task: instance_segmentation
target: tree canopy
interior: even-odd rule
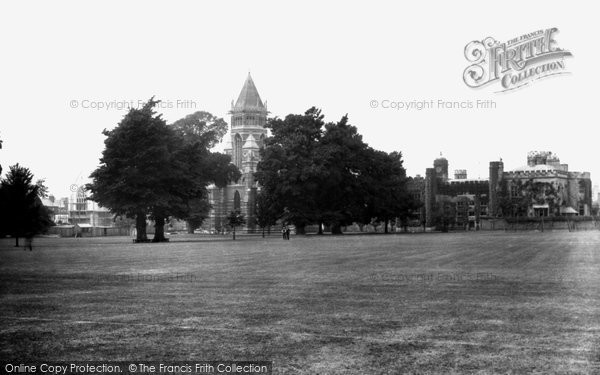
[[[16,246],[19,246],[19,237],[32,237],[37,234],[44,233],[52,223],[49,210],[42,203],[41,198],[46,197],[47,189],[44,185],[44,180],[39,180],[33,184],[33,175],[29,169],[16,164],[10,167],[6,176],[0,183],[0,232],[11,235],[15,238]]]
[[[236,238],[236,227],[242,225],[246,223],[246,220],[244,216],[240,211],[241,210],[234,210],[236,211],[231,211],[227,217],[227,222],[230,227],[232,227],[233,231],[233,240],[237,239]]]
[[[91,192],[91,199],[108,208],[115,214],[136,218],[137,241],[146,241],[146,220],[148,216],[155,221],[155,232],[154,241],[164,241],[164,223],[170,217],[188,220],[193,225],[199,225],[208,210],[206,188],[209,183],[213,182],[221,186],[231,179],[239,178],[239,172],[230,162],[229,156],[210,152],[209,148],[221,139],[228,126],[225,122],[205,112],[198,112],[181,119],[170,126],[153,110],[158,101],[151,98],[141,109],[131,109],[113,130],[102,132],[106,136],[105,145],[99,167],[91,174],[92,182],[86,186]]]
[[[395,218],[405,216],[417,205],[406,191],[406,174],[402,164],[401,152],[388,153],[372,149],[363,140],[356,127],[349,124],[348,117],[344,116],[337,122],[325,123],[321,111],[313,107],[301,115],[289,115],[284,119],[269,119],[267,126],[273,135],[265,140],[265,145],[261,152],[261,161],[258,165],[256,176],[263,192],[273,202],[271,206],[283,213],[285,220],[293,222],[300,234],[307,224],[322,224],[331,226],[333,233],[340,233],[341,226],[356,222],[368,223],[374,220],[385,222]]]

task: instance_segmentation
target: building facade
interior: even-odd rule
[[[432,227],[436,226],[471,229],[479,229],[481,219],[518,216],[536,217],[543,216],[592,216],[592,184],[589,172],[569,171],[568,165],[561,163],[559,158],[550,151],[535,151],[527,154],[527,165],[505,172],[503,161],[491,161],[489,165],[489,179],[468,179],[466,170],[455,170],[454,179],[449,179],[448,160],[441,156],[433,161],[433,167],[426,169],[425,178],[418,176],[409,181],[408,188],[413,197],[419,198],[422,204],[422,209],[415,213],[419,223],[425,227]]]
[[[490,165],[491,176],[496,174],[502,178],[490,185],[490,193],[497,197],[492,214],[508,216],[563,216],[567,215],[588,216],[592,215],[592,185],[590,172],[583,172],[569,171],[568,165],[561,163],[559,158],[550,151],[535,151],[529,153],[527,157],[527,165],[508,171],[503,171],[503,162],[495,162],[494,166]]]

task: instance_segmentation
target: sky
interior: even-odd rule
[[[36,178],[44,178],[51,194],[57,197],[69,196],[73,186],[83,184],[99,163],[104,144],[103,129],[113,129],[126,113],[127,105],[137,105],[154,96],[164,102],[159,111],[169,123],[201,109],[229,121],[228,110],[240,91],[246,77],[250,73],[272,116],[284,117],[291,113],[302,113],[313,105],[322,109],[327,121],[336,121],[346,114],[370,146],[385,151],[402,151],[408,175],[422,174],[441,153],[449,160],[449,170],[467,169],[469,178],[488,178],[489,161],[502,159],[507,170],[525,165],[528,150],[553,150],[571,170],[591,172],[593,186],[600,183],[600,167],[598,161],[597,91],[600,86],[598,70],[599,53],[593,6],[576,2],[540,1],[519,2],[443,1],[398,2],[370,1],[335,2],[315,1],[280,2],[259,0],[250,2],[136,1],[3,2],[0,6],[0,102],[2,107],[0,163],[5,173],[16,162],[31,169]],[[463,55],[467,43],[492,36],[501,43],[534,31],[558,27],[555,39],[559,47],[570,51],[574,56],[564,60],[568,73],[533,82],[521,89],[498,93],[499,84],[473,89],[463,82],[463,72],[470,64]],[[394,102],[433,101],[434,107],[419,110],[390,108]],[[495,108],[445,108],[446,102],[478,102],[495,103]]]

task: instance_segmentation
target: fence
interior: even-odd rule
[[[89,237],[112,236],[129,236],[131,232],[130,228],[126,227],[90,227],[78,228],[74,226],[53,226],[48,229],[48,234],[53,235],[57,235],[61,237],[75,237],[75,235],[82,237]]]
[[[480,221],[480,230],[487,230],[523,231],[539,230],[541,231],[564,230],[572,231],[581,230],[600,230],[600,219],[593,217],[575,217],[571,218],[561,217],[549,217],[545,218],[537,217],[525,217],[521,218],[513,217],[515,218],[497,219],[484,219]]]

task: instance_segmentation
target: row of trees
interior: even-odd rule
[[[289,115],[284,119],[270,119],[267,125],[272,135],[265,141],[256,175],[261,191],[257,198],[257,225],[263,228],[274,224],[279,219],[294,224],[300,234],[308,224],[330,225],[333,233],[341,233],[341,226],[356,222],[361,223],[384,222],[386,232],[389,220],[406,217],[419,205],[411,199],[406,189],[406,175],[399,152],[386,153],[369,147],[345,115],[339,122],[326,123],[320,110],[313,107],[301,115]],[[115,129],[102,132],[107,136],[100,166],[91,174],[92,182],[86,186],[91,193],[91,199],[108,208],[115,214],[136,219],[137,241],[146,241],[146,221],[148,217],[155,221],[155,235],[153,241],[164,241],[164,225],[168,218],[186,219],[191,230],[200,226],[210,208],[207,196],[207,187],[211,182],[220,188],[240,178],[240,171],[231,163],[229,155],[209,151],[227,133],[227,123],[205,112],[197,112],[168,126],[153,108],[158,102],[151,98],[142,109],[131,109]],[[244,219],[239,213],[231,213],[228,219],[231,226],[240,225]]]
[[[208,213],[207,186],[212,183],[220,187],[226,186],[229,181],[236,180],[241,176],[239,170],[230,163],[230,156],[209,150],[220,141],[227,131],[227,122],[206,112],[197,112],[169,125],[153,110],[158,101],[151,99],[142,108],[130,110],[115,129],[102,131],[106,138],[100,166],[91,174],[92,182],[85,187],[91,192],[91,199],[108,208],[117,215],[136,219],[137,241],[147,241],[146,222],[148,217],[155,221],[154,242],[165,241],[164,230],[165,222],[171,217],[187,221],[190,229],[198,228]]]
[[[257,224],[262,227],[270,225],[279,217],[295,225],[298,233],[303,233],[308,224],[318,224],[320,233],[324,225],[330,226],[333,233],[341,233],[341,227],[355,222],[366,224],[374,222],[383,222],[387,233],[389,222],[396,218],[407,219],[410,213],[421,204],[413,200],[406,188],[407,180],[401,153],[397,152],[388,153],[371,148],[365,143],[355,127],[349,124],[347,115],[336,122],[325,123],[323,114],[313,106],[302,115],[289,115],[283,119],[270,119],[266,126],[272,132],[261,151],[261,160],[257,167],[256,178],[262,188],[257,200]]]
[[[313,107],[301,115],[289,115],[284,119],[269,119],[267,126],[273,135],[265,141],[256,175],[261,191],[257,198],[257,224],[263,228],[274,224],[279,219],[295,225],[298,233],[303,233],[306,225],[314,224],[331,226],[333,233],[341,233],[341,226],[356,223],[384,222],[386,232],[390,220],[407,217],[418,205],[406,191],[406,176],[401,154],[397,152],[387,153],[369,147],[345,115],[339,122],[326,123],[320,110]],[[210,151],[228,131],[225,121],[206,112],[197,112],[169,125],[153,110],[158,101],[151,99],[142,108],[130,110],[113,130],[104,130],[105,146],[98,168],[91,174],[92,182],[86,186],[91,199],[108,208],[117,216],[135,219],[138,241],[147,241],[146,222],[148,218],[155,221],[155,242],[165,241],[164,226],[169,217],[186,220],[191,231],[200,226],[210,210],[207,187],[210,183],[222,188],[242,175],[227,155]],[[42,181],[33,184],[33,174],[28,170],[17,165],[12,167],[0,186],[3,231],[18,238],[40,233],[51,224],[48,212],[40,200],[47,193]],[[246,222],[240,212],[232,212],[227,219],[233,228]]]

